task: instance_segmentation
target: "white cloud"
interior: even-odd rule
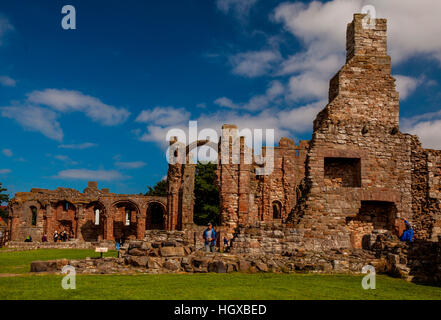
[[[393,75],[396,80],[396,86],[398,93],[399,91],[399,96],[401,100],[404,100],[413,93],[416,89],[423,81],[421,78],[419,79],[407,76],[399,75]]]
[[[3,149],[2,152],[6,157],[12,157],[13,155],[13,154],[12,150],[8,149]]]
[[[63,155],[55,155],[54,158],[63,162],[70,165],[74,165],[78,164],[78,162],[74,161],[67,156]]]
[[[441,149],[441,142],[440,138],[441,134],[441,119],[430,121],[424,121],[416,123],[413,126],[405,128],[404,131],[414,134],[418,135],[422,143],[423,147],[427,148],[436,149]],[[439,117],[441,114],[438,114]]]
[[[34,91],[28,95],[28,101],[35,104],[46,105],[60,112],[71,112],[76,111],[83,112],[91,119],[104,125],[111,126],[120,124],[126,121],[130,114],[130,112],[123,108],[118,108],[105,104],[98,99],[94,97],[86,95],[78,91],[74,91],[53,89],[48,89],[41,91]]]
[[[68,170],[64,170],[59,172],[54,178],[64,179],[85,180],[110,181],[121,180],[127,178],[117,171],[113,170],[100,170],[78,169],[70,169]]]
[[[388,18],[388,37],[392,59],[395,63],[400,62],[410,57],[423,53],[440,59],[441,49],[441,26],[438,13],[441,9],[441,2],[436,0],[421,0],[417,2],[410,0],[334,0],[323,3],[314,0],[310,4],[296,3],[282,3],[275,9],[273,17],[275,21],[283,24],[286,29],[302,40],[308,47],[321,48],[328,52],[337,51],[344,47],[345,39],[346,24],[351,21],[354,13],[359,13],[364,5],[373,5],[376,9],[377,18]]]
[[[257,1],[258,0],[217,0],[216,2],[217,8],[221,11],[226,14],[230,12],[233,12],[236,16],[241,17],[248,15],[250,9],[254,6]]]
[[[273,21],[281,24],[284,28],[303,43],[304,50],[289,57],[282,62],[275,73],[279,76],[290,76],[289,83],[290,91],[288,97],[293,100],[324,99],[328,91],[328,81],[338,70],[343,65],[345,56],[346,26],[352,19],[354,13],[358,13],[364,5],[375,5],[377,18],[388,18],[388,36],[389,50],[393,63],[400,63],[411,57],[418,56],[434,58],[441,62],[441,26],[438,13],[441,9],[441,2],[436,0],[424,0],[416,2],[409,0],[333,0],[325,2],[313,1],[307,4],[299,2],[285,2],[277,6],[271,15]],[[397,83],[400,87],[402,100],[410,95],[419,83],[406,78],[402,78]]]
[[[2,107],[0,108],[1,116],[8,118],[13,119],[21,125],[27,130],[40,132],[47,137],[59,141],[63,140],[63,132],[58,121],[58,114],[51,110],[39,107],[27,105],[29,106],[16,106]]]
[[[9,169],[0,169],[0,174],[7,174],[11,172],[11,170]]]
[[[0,16],[0,47],[3,43],[3,38],[7,32],[12,30],[15,28],[10,23],[8,19],[5,18]]]
[[[439,111],[430,112],[422,114],[407,118],[400,119],[400,127],[403,132],[407,132],[413,134],[418,135],[422,143],[423,147],[428,148],[437,149],[441,149],[441,109],[437,110]]]
[[[230,99],[226,97],[222,97],[215,100],[214,103],[222,107],[225,107],[233,109],[238,109],[252,111],[256,111],[260,110],[280,104],[282,95],[285,93],[285,89],[283,85],[280,81],[275,80],[270,83],[265,93],[261,95],[256,95],[251,98],[248,102],[240,104],[236,104]]]
[[[313,120],[318,112],[326,105],[326,100],[291,109],[281,110],[278,108],[268,108],[261,111],[252,113],[235,109],[226,111],[222,110],[214,113],[206,114],[202,114],[197,120],[198,132],[206,128],[214,129],[220,138],[221,128],[223,124],[236,124],[240,130],[243,129],[274,129],[276,142],[283,136],[292,137],[293,134],[306,132],[311,130]],[[155,142],[163,147],[167,147],[166,137],[169,130],[178,128],[184,131],[188,135],[188,123],[183,123],[181,121],[167,126],[153,125],[147,127],[147,131],[139,137],[141,141]],[[204,140],[207,137],[199,137]]]
[[[225,107],[233,109],[237,109],[241,107],[240,106],[236,104],[230,99],[226,97],[222,97],[215,100],[214,103],[218,105],[218,106]]]
[[[154,109],[148,110],[143,110],[138,116],[135,121],[143,123],[149,123],[159,125],[167,125],[174,124],[180,122],[187,122],[191,114],[183,108],[163,107],[155,107]]]
[[[117,162],[114,164],[118,167],[125,169],[136,169],[144,167],[146,164],[145,162],[141,161],[136,161],[132,162]]]
[[[229,61],[233,68],[233,73],[239,75],[251,78],[261,76],[266,74],[271,71],[275,64],[281,61],[281,56],[279,52],[274,50],[265,50],[261,51],[257,51],[245,52],[239,53],[230,57]]]
[[[165,146],[168,144],[166,140],[167,133],[172,129],[180,129],[185,131],[186,133],[187,129],[186,125],[184,124],[180,123],[172,126],[165,126],[151,125],[146,127],[147,131],[144,133],[140,134],[139,139],[140,140],[146,142],[156,142],[163,146]]]
[[[97,144],[89,142],[84,142],[86,143],[74,144],[62,144],[58,146],[58,148],[71,149],[77,149],[79,150],[86,149],[94,147],[98,146],[97,145]]]
[[[8,76],[0,76],[0,84],[4,86],[11,87],[15,87],[16,85],[16,81]]]
[[[326,100],[322,100],[307,105],[285,111],[281,111],[278,115],[281,127],[288,129],[292,128],[296,132],[306,132],[312,130],[313,122],[318,112],[319,112],[326,106],[327,102]]]

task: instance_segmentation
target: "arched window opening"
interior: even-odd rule
[[[66,211],[67,212],[69,208],[69,204],[66,200],[64,203],[64,211]]]
[[[272,205],[273,213],[273,219],[281,219],[281,206],[280,202],[276,201],[274,201]]]
[[[99,225],[100,223],[100,211],[97,207],[95,210],[95,225]]]
[[[32,218],[31,220],[32,226],[36,226],[37,222],[37,208],[33,206],[31,208]]]
[[[164,206],[158,203],[154,202],[149,204],[147,211],[146,220],[146,230],[161,230],[165,228],[165,222],[164,220],[165,216]]]
[[[130,209],[126,209],[125,214],[125,225],[128,226],[130,225],[131,217],[131,211]]]

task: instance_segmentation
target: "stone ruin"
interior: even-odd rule
[[[236,155],[241,163],[221,163],[217,168],[220,193],[221,231],[227,238],[234,239],[243,232],[251,233],[253,228],[263,229],[265,224],[279,224],[292,229],[297,247],[318,250],[333,248],[362,248],[364,244],[373,243],[377,235],[394,230],[395,218],[404,218],[411,222],[415,230],[417,239],[437,241],[441,231],[440,201],[441,197],[441,151],[422,148],[418,136],[402,133],[399,128],[399,97],[391,71],[391,58],[387,55],[386,19],[376,19],[375,28],[365,29],[362,24],[364,14],[354,14],[354,20],[347,26],[346,63],[330,81],[328,105],[314,119],[312,140],[296,143],[287,137],[281,139],[278,147],[273,147],[274,169],[270,175],[257,175],[256,170],[260,167],[258,163],[247,164],[244,160],[249,150],[235,125],[224,125],[221,141],[217,144],[200,141],[187,147],[187,155],[193,149],[205,144],[217,151],[220,158],[224,147],[232,159],[232,140],[240,144],[240,154]],[[193,223],[194,187],[195,165],[190,163],[178,164],[169,165],[167,206],[172,228],[185,229]],[[261,153],[266,154],[269,148],[264,147]],[[171,145],[179,142],[172,140]]]
[[[330,269],[319,265],[330,262],[331,270],[340,269],[350,271],[360,264],[375,261],[389,271],[394,270],[408,275],[415,271],[441,279],[439,235],[441,235],[441,151],[423,148],[417,136],[404,133],[399,130],[399,97],[391,71],[391,59],[387,53],[386,19],[376,19],[374,28],[363,28],[363,14],[355,14],[352,22],[348,24],[346,40],[346,63],[330,81],[329,102],[314,120],[312,139],[295,144],[292,139],[282,138],[278,147],[273,147],[274,169],[270,175],[257,175],[260,164],[243,161],[253,151],[248,148],[235,125],[224,125],[222,138],[217,145],[208,141],[198,141],[186,147],[185,157],[187,161],[190,151],[204,145],[216,150],[220,156],[227,147],[230,159],[236,157],[237,162],[219,163],[217,167],[221,214],[219,224],[221,249],[229,250],[230,254],[246,255],[251,262],[258,257],[292,257],[296,261],[305,262],[305,256],[319,254],[311,260],[311,269]],[[202,229],[195,226],[193,220],[195,163],[186,162],[169,164],[167,198],[115,195],[89,187],[83,194],[65,189],[50,191],[35,189],[29,193],[17,194],[10,204],[12,239],[22,239],[25,234],[42,230],[49,234],[64,221],[78,230],[92,221],[95,206],[102,207],[104,220],[101,239],[113,239],[112,226],[121,220],[127,207],[121,203],[133,205],[131,218],[136,227],[130,233],[143,240],[150,217],[148,211],[149,203],[157,203],[162,208],[164,217],[161,227],[167,231],[182,230],[193,247],[190,256],[197,246]],[[411,244],[400,243],[394,233],[396,218],[406,218],[415,230],[415,242]],[[30,226],[32,206],[37,209],[37,226]],[[231,152],[234,142],[239,142],[239,153],[235,155]],[[230,248],[222,248],[224,237],[232,241]],[[63,212],[58,201],[69,201]],[[87,240],[82,232],[76,232],[77,238]],[[175,139],[170,142],[171,146],[180,143]],[[268,154],[268,148],[263,147],[262,154]],[[181,258],[179,270],[185,270]],[[239,257],[235,268],[240,269]]]
[[[52,238],[55,231],[59,232],[66,231],[69,235],[72,231],[74,240],[82,242],[99,242],[103,240],[112,240],[122,238],[129,240],[144,239],[146,230],[157,229],[164,229],[167,223],[166,202],[166,197],[115,194],[106,189],[99,190],[96,182],[89,182],[88,186],[83,193],[73,189],[59,188],[55,190],[33,189],[29,192],[21,192],[16,194],[9,204],[9,210],[11,218],[10,227],[11,240],[23,242],[27,236],[31,236],[35,242],[41,241],[43,234],[47,235],[49,242],[54,242]]]

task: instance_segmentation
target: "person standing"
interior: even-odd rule
[[[214,252],[217,244],[218,232],[217,234],[216,226],[213,226],[213,230],[212,235],[213,236],[211,246],[211,252]]]
[[[58,240],[58,233],[59,232],[55,231],[53,237],[54,242],[57,242]]]
[[[208,222],[207,229],[203,232],[203,236],[205,249],[206,252],[213,252],[214,250],[213,244],[213,240],[215,240],[215,233],[212,228],[212,224]]]

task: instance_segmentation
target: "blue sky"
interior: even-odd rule
[[[165,176],[168,166],[165,157],[165,136],[170,128],[187,128],[189,120],[197,120],[200,128],[220,128],[223,123],[236,123],[241,128],[275,128],[277,137],[287,136],[297,140],[310,138],[312,123],[316,113],[326,105],[328,81],[344,62],[345,26],[366,3],[376,6],[377,16],[389,19],[389,49],[400,95],[401,127],[403,131],[419,134],[426,147],[441,148],[439,137],[441,133],[440,89],[441,31],[438,15],[441,3],[433,0],[414,1],[346,0],[319,1],[221,0],[140,1],[80,0],[64,1],[6,0],[0,2],[0,124],[4,138],[0,150],[0,180],[11,194],[36,187],[53,189],[59,186],[83,189],[89,180],[98,180],[100,187],[107,187],[117,193],[140,193]],[[62,30],[61,25],[61,9],[66,3],[76,7],[77,30]]]

